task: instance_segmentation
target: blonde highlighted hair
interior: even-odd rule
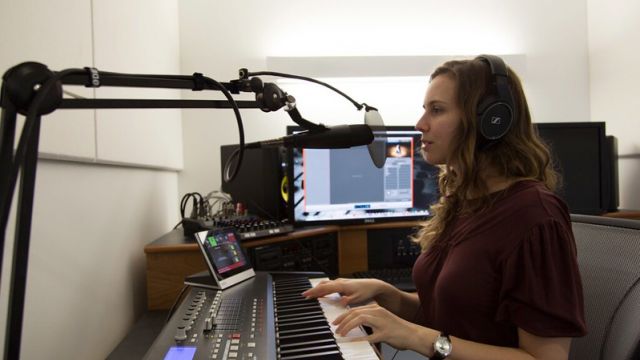
[[[519,77],[508,67],[509,86],[514,102],[514,119],[511,127],[504,137],[484,149],[477,145],[483,140],[478,137],[477,109],[482,100],[489,96],[496,95],[489,66],[485,61],[477,58],[472,60],[459,60],[446,62],[435,70],[430,77],[430,81],[439,76],[449,76],[456,84],[456,100],[463,117],[454,139],[452,148],[458,150],[451,154],[446,165],[441,166],[439,184],[441,196],[438,202],[432,206],[433,217],[426,221],[413,238],[425,252],[435,243],[445,239],[443,235],[458,214],[481,211],[492,205],[488,200],[489,190],[480,172],[490,168],[494,175],[508,179],[534,179],[543,183],[553,192],[559,184],[560,179],[553,166],[548,148],[540,138],[532,124],[531,117],[525,95]]]

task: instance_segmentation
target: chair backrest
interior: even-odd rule
[[[640,358],[640,221],[581,215],[571,215],[572,225],[577,247],[579,265],[583,284],[586,320],[589,333],[585,337],[573,339],[570,356],[571,360],[606,359],[623,360]]]

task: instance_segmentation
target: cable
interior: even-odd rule
[[[233,161],[237,156],[239,159],[236,166],[235,167],[234,172],[237,173],[240,167],[240,159],[239,155],[242,154],[243,150],[243,146],[240,146],[233,151],[227,159],[224,166],[223,171],[223,181],[226,183],[230,182],[233,178],[230,173],[231,168]]]
[[[230,203],[232,200],[230,195],[218,190],[214,190],[210,192],[205,196],[205,203],[207,206],[207,215],[209,218],[213,218],[217,216],[220,212],[220,210],[215,213],[214,214],[213,209],[222,201],[224,206],[225,203]]]
[[[173,228],[173,230],[177,229],[183,222],[181,219]]]
[[[86,74],[85,70],[81,69],[67,69],[55,74],[40,87],[29,107],[18,145],[7,173],[3,175],[9,178],[5,189],[1,189],[2,193],[0,197],[3,203],[0,215],[0,235],[4,240],[6,233],[6,229],[12,201],[19,170],[24,162],[28,144],[32,141],[35,124],[40,118],[39,112],[44,102],[52,91],[64,77],[75,74]],[[0,260],[1,265],[2,259]]]
[[[50,112],[54,110],[62,96],[60,91],[60,97],[52,98],[53,90],[60,90],[60,81],[64,77],[74,73],[84,73],[83,69],[69,69],[52,76],[42,84],[33,85],[36,92],[28,107],[26,119],[24,123],[17,150],[13,154],[13,146],[9,146],[11,153],[0,156],[4,160],[10,160],[2,166],[9,170],[2,175],[7,177],[0,191],[0,200],[2,208],[0,212],[0,243],[4,248],[9,215],[19,171],[22,167],[22,173],[18,204],[18,213],[16,219],[16,236],[13,249],[8,300],[7,330],[5,336],[5,357],[16,358],[20,356],[21,336],[23,325],[30,233],[32,222],[34,191],[36,179],[37,153],[41,118],[41,114]],[[2,273],[4,252],[0,260],[0,278]],[[3,118],[3,122],[11,119]],[[4,128],[4,122],[0,127]]]
[[[63,93],[73,98],[80,99],[85,99],[87,98],[80,95],[74,93],[70,91],[66,90],[63,89]]]
[[[422,309],[422,305],[421,302],[413,317],[413,320],[410,322],[414,323],[416,322],[421,309]],[[394,354],[391,359],[392,360],[394,360],[397,355],[398,354],[400,350],[398,349],[397,348]]]
[[[207,216],[206,211],[205,200],[200,193],[196,192],[192,192],[184,195],[181,200],[180,213],[182,218],[186,218],[186,207],[190,199],[192,202],[192,206],[191,213],[189,217],[193,219]]]
[[[328,88],[336,92],[344,97],[348,100],[360,111],[363,107],[369,107],[365,104],[360,104],[350,97],[343,92],[328,84],[318,80],[311,78],[302,76],[283,73],[267,71],[262,71],[258,72],[247,72],[246,76],[258,76],[262,75],[283,77],[307,81],[319,84]]]
[[[170,309],[165,320],[165,323],[169,323],[168,322],[176,309],[178,304],[180,303],[185,294],[187,289],[190,288],[190,285],[184,285],[182,289],[174,301],[174,302],[170,308]]]
[[[239,151],[238,160],[237,164],[230,175],[228,179],[225,176],[225,182],[227,182],[234,179],[239,171],[244,155],[245,140],[242,120],[238,106],[228,90],[221,84],[215,80],[208,77],[202,77],[206,82],[216,87],[220,90],[230,103],[235,114],[238,128],[239,142]]]

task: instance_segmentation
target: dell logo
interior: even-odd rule
[[[491,119],[491,124],[496,125],[500,125],[501,123],[501,117],[495,116],[494,115]]]
[[[375,223],[375,219],[369,218],[367,219],[366,220],[365,218],[364,223]]]

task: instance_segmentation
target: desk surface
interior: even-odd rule
[[[281,235],[266,238],[250,240],[246,240],[242,243],[244,247],[252,247],[261,246],[284,241],[314,236],[328,233],[346,231],[357,231],[375,229],[400,228],[415,227],[420,225],[420,221],[403,221],[401,222],[393,222],[372,224],[354,225],[331,225],[297,228],[293,232]],[[144,251],[146,254],[153,253],[170,252],[189,251],[197,251],[198,247],[194,240],[184,236],[182,229],[175,229],[157,239],[145,246]]]
[[[157,239],[145,246],[144,251],[146,254],[155,253],[161,253],[165,252],[170,253],[184,251],[199,251],[194,239],[184,235],[182,229],[175,229]],[[334,226],[324,226],[322,227],[304,228],[296,230],[290,233],[261,239],[249,240],[242,241],[243,247],[251,247],[260,246],[273,243],[323,234],[338,231],[340,227]]]
[[[640,211],[621,210],[621,211],[612,212],[603,214],[602,216],[616,218],[618,218],[640,220]]]

